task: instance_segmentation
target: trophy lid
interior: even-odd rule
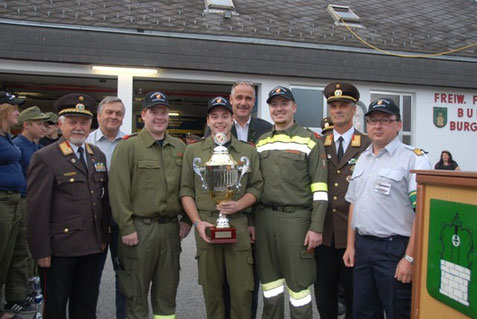
[[[227,141],[227,136],[223,133],[217,133],[214,137],[215,143],[219,145],[214,148],[211,158],[205,165],[208,166],[219,166],[236,165],[236,162],[229,153],[227,147],[223,146]]]

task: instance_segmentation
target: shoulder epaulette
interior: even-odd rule
[[[129,134],[122,137],[123,140],[126,140],[133,136],[137,135],[136,131],[135,133]]]
[[[421,156],[425,154],[426,152],[423,150],[418,148],[414,148],[413,151],[417,156]]]
[[[65,141],[59,144],[60,149],[65,156],[70,155],[74,153],[73,150],[67,141]]]

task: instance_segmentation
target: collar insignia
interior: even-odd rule
[[[73,150],[67,141],[65,141],[61,143],[60,142],[59,146],[64,156],[70,155],[74,153]]]
[[[352,137],[351,146],[354,147],[360,147],[361,145],[361,136],[359,135],[355,135],[355,133]]]

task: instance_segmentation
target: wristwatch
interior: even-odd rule
[[[404,259],[411,263],[412,264],[414,260],[414,258],[410,256],[408,256],[407,253],[404,257]]]

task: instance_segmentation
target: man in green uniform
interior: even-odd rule
[[[257,143],[257,149],[259,153],[261,170],[264,181],[264,187],[261,200],[256,213],[256,254],[258,269],[264,296],[264,306],[262,318],[284,318],[284,289],[286,284],[289,293],[291,318],[312,318],[312,300],[309,288],[316,279],[316,266],[313,249],[321,244],[324,221],[327,205],[327,166],[324,148],[319,135],[305,129],[294,122],[294,114],[297,108],[293,94],[288,88],[278,86],[269,93],[268,103],[274,126],[272,131],[264,134]]]
[[[113,154],[110,173],[110,194],[113,216],[118,225],[121,237],[118,249],[118,272],[120,288],[126,299],[126,310],[127,318],[148,318],[149,314],[147,297],[151,283],[151,302],[153,309],[154,319],[165,318],[175,318],[176,304],[176,295],[179,279],[180,240],[188,235],[190,228],[190,220],[178,220],[178,215],[184,215],[179,198],[180,177],[185,143],[165,133],[169,122],[169,103],[166,95],[158,91],[148,93],[144,99],[141,115],[144,122],[144,128],[141,132],[127,136],[118,144]]]
[[[189,217],[196,227],[197,256],[199,273],[199,284],[202,285],[208,319],[224,318],[223,289],[225,275],[230,286],[231,306],[231,318],[235,319],[251,318],[251,297],[254,286],[252,270],[253,260],[250,241],[254,239],[254,230],[252,225],[248,227],[251,216],[244,211],[259,199],[263,183],[259,168],[259,161],[256,149],[252,146],[233,137],[230,133],[233,123],[232,108],[228,100],[222,97],[217,97],[209,101],[207,123],[211,131],[211,136],[197,143],[188,146],[185,153],[180,192],[183,206]],[[217,205],[209,196],[209,192],[204,192],[200,178],[193,170],[193,159],[197,157],[204,163],[209,160],[216,146],[214,138],[217,133],[224,133],[228,140],[224,145],[236,162],[240,162],[241,156],[246,156],[250,162],[250,167],[241,182],[241,186],[230,201]],[[220,212],[228,216],[231,226],[235,227],[237,242],[233,244],[210,244],[210,239],[206,233],[206,228],[214,225]]]

